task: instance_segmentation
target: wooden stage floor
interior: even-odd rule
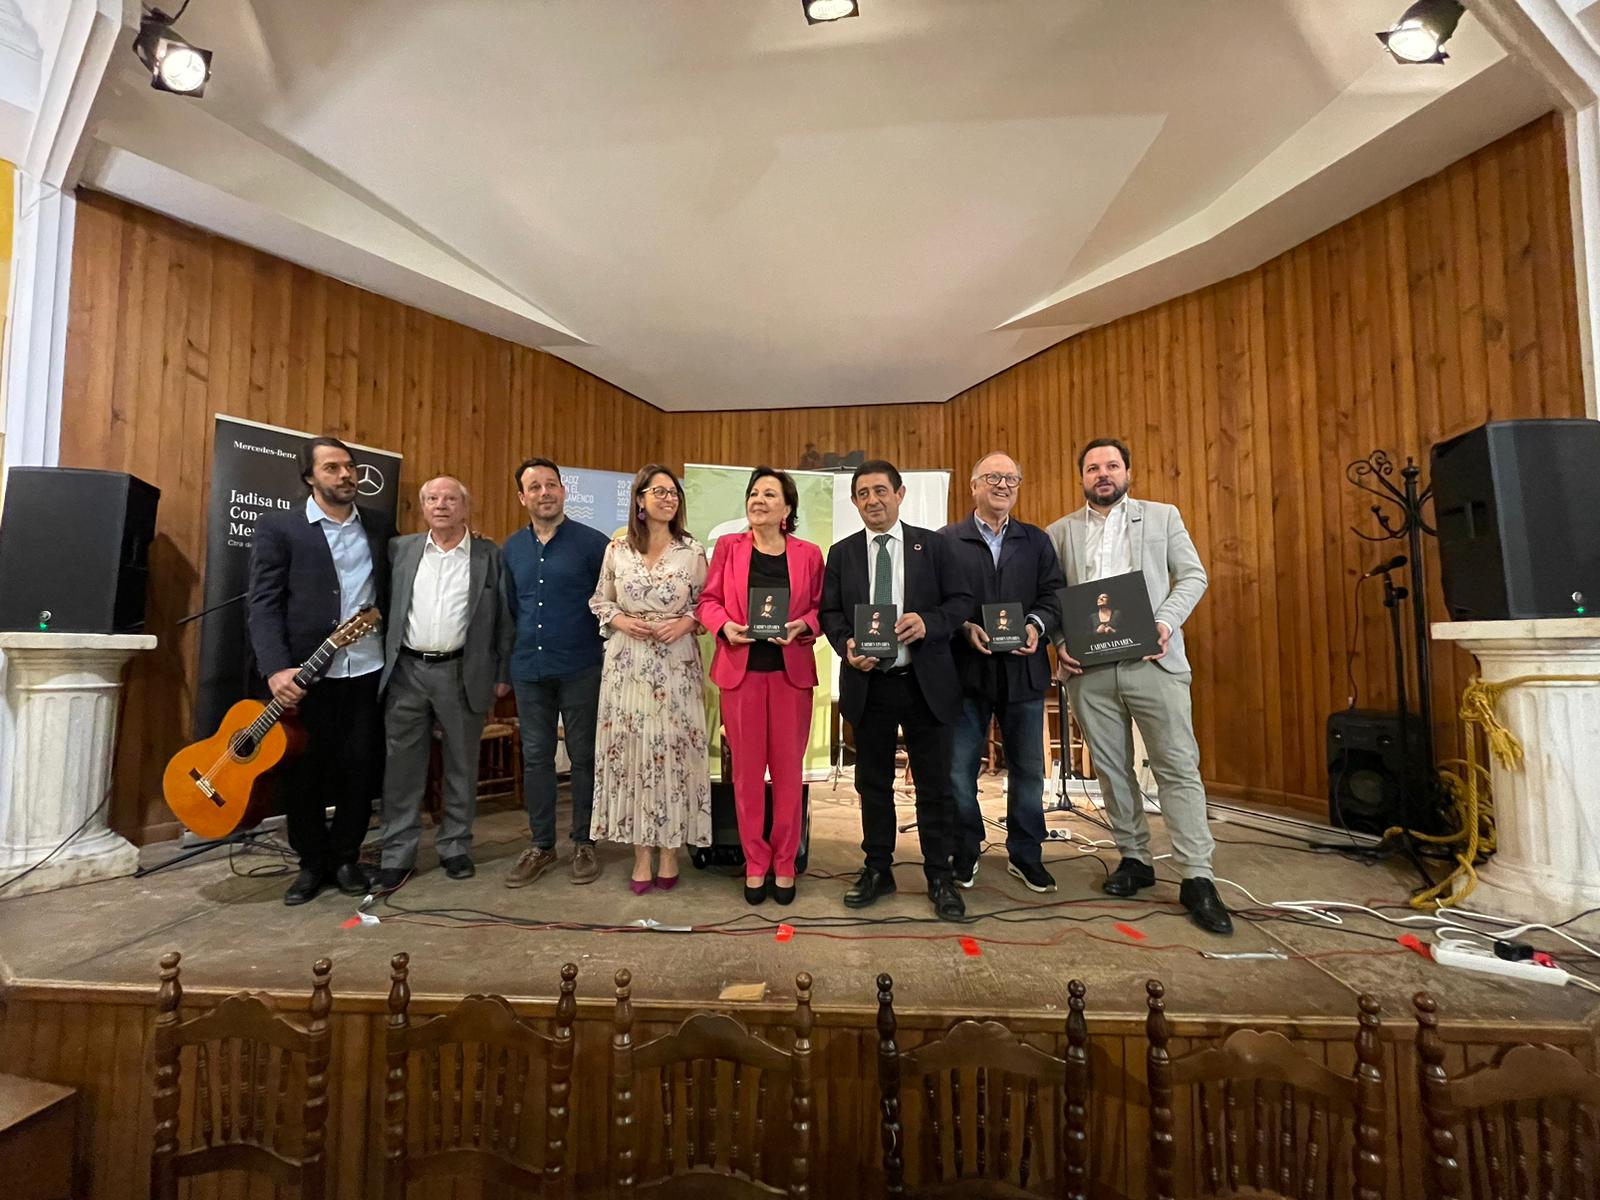
[[[1452,1021],[1536,1030],[1588,1027],[1599,997],[1576,988],[1543,987],[1448,971],[1396,946],[1397,929],[1352,913],[1343,926],[1236,917],[1237,935],[1218,939],[1194,928],[1176,903],[1175,873],[1158,863],[1163,882],[1136,900],[1113,901],[1097,889],[1116,852],[1061,840],[1045,847],[1059,892],[1037,896],[1006,873],[1003,843],[987,849],[975,888],[964,892],[970,919],[959,927],[935,921],[924,894],[914,831],[900,836],[899,894],[863,912],[848,911],[839,899],[859,861],[859,816],[848,780],[812,785],[812,854],[794,906],[745,906],[737,879],[684,867],[677,889],[636,898],[627,889],[629,850],[601,846],[602,877],[586,887],[569,883],[565,863],[530,888],[507,890],[503,875],[527,842],[522,814],[502,809],[479,816],[475,879],[453,882],[436,869],[427,831],[420,875],[373,910],[380,923],[345,928],[358,902],[331,891],[296,909],[281,904],[285,866],[271,854],[218,852],[155,874],[0,901],[0,983],[11,996],[136,991],[154,997],[157,958],[170,949],[183,951],[185,985],[193,991],[260,989],[303,998],[315,958],[333,958],[337,1004],[376,1008],[386,992],[389,957],[409,951],[415,995],[443,1000],[479,990],[526,998],[552,996],[561,962],[575,961],[584,1008],[609,1000],[614,970],[630,967],[637,1001],[666,1010],[714,1005],[728,985],[765,983],[770,1006],[790,999],[796,971],[812,973],[816,1008],[848,1023],[870,1021],[877,972],[894,975],[898,1007],[909,1013],[1027,1015],[1046,1022],[1063,1011],[1067,979],[1084,979],[1093,1016],[1138,1019],[1147,978],[1164,980],[1172,1017],[1200,1026],[1241,1021],[1350,1022],[1359,991],[1378,995],[1388,1023],[1409,1027],[1410,996],[1421,987],[1433,991]],[[1215,824],[1217,872],[1264,901],[1317,899],[1400,906],[1413,879],[1397,862],[1372,865],[1307,850],[1298,838],[1228,816]],[[1104,839],[1107,832],[1078,812],[1050,813],[1048,826],[1081,839]],[[1000,817],[1004,802],[997,777],[984,780],[984,811]],[[1280,952],[1284,958],[1216,960],[1203,952]],[[1231,909],[1250,909],[1251,901],[1237,887],[1218,883]],[[1600,918],[1587,918],[1568,932],[1600,942]],[[646,918],[695,932],[650,932],[631,924]],[[147,847],[145,861],[162,861],[174,846]],[[780,919],[796,928],[791,941],[775,939]]]

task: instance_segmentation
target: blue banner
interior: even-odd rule
[[[584,468],[564,468],[562,472],[562,481],[567,491],[565,513],[567,517],[598,530],[610,537],[625,530],[627,526],[633,474]]]

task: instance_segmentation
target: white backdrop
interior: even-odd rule
[[[910,524],[936,530],[948,523],[948,495],[950,483],[950,470],[901,471],[906,494],[900,513],[901,520]],[[846,471],[835,475],[833,491],[833,540],[838,541],[862,529],[863,525],[850,497],[851,474]]]

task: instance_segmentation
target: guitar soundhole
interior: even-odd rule
[[[257,741],[244,734],[240,734],[235,737],[230,746],[230,754],[235,760],[243,762],[253,757],[258,747]]]

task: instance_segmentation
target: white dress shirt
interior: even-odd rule
[[[1088,508],[1085,544],[1086,574],[1085,583],[1128,573],[1133,570],[1126,499],[1125,495],[1103,516],[1092,506]]]
[[[903,523],[897,520],[894,526],[885,531],[891,539],[883,549],[890,556],[892,585],[892,601],[899,617],[905,615],[905,587],[904,572],[905,556]],[[869,528],[864,531],[867,539],[867,581],[869,602],[877,599],[872,590],[875,578],[877,559],[880,549],[875,540],[879,535]],[[909,648],[902,643],[893,664],[896,669],[909,665]]]
[[[440,549],[430,532],[425,540],[412,591],[403,644],[416,651],[447,652],[463,648],[466,638],[470,576],[470,534],[464,534],[456,545],[448,551]]]

